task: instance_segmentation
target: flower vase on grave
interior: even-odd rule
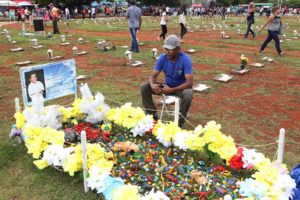
[[[133,63],[132,62],[132,52],[128,50],[125,52],[125,55],[127,59],[129,64]]]
[[[223,30],[221,33],[221,38],[224,38],[225,36],[225,32]]]
[[[64,43],[65,41],[65,35],[61,35],[61,42]]]
[[[36,47],[39,45],[39,44],[37,39],[33,39],[32,42],[33,42],[33,46]]]
[[[157,52],[158,52],[157,48],[153,48],[152,51],[152,58],[156,59],[154,58],[157,56]]]
[[[53,58],[53,50],[49,49],[48,48],[47,53],[49,59]]]
[[[11,43],[11,37],[12,36],[8,35],[6,36],[9,43]]]
[[[78,48],[74,46],[72,49],[73,54],[77,54],[78,52]]]
[[[244,70],[246,67],[248,62],[248,58],[246,57],[242,54],[240,59],[241,61],[241,63],[240,70]]]

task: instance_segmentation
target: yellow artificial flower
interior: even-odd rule
[[[71,154],[69,155],[64,163],[63,167],[64,171],[69,173],[70,176],[74,176],[74,173],[81,170],[82,168],[82,149],[81,145],[77,145],[75,148],[75,151]]]
[[[38,168],[39,169],[43,169],[49,166],[48,162],[45,160],[36,160],[33,162]]]
[[[81,102],[82,104],[82,99],[79,98],[75,99],[75,100],[72,105],[74,106],[72,107],[71,108],[70,112],[72,117],[81,119],[82,118],[84,117],[84,113],[81,112],[80,107],[79,109]]]
[[[70,119],[72,116],[72,112],[71,114],[70,109],[68,109],[62,106],[61,106],[57,109],[62,113],[63,117],[62,121],[65,122],[69,121],[67,120]]]
[[[261,182],[268,184],[269,187],[271,187],[274,182],[276,182],[279,172],[279,168],[271,164],[272,165],[267,165],[263,166],[254,174],[251,176],[254,178],[258,181]]]
[[[130,129],[136,126],[140,120],[144,118],[146,116],[144,112],[141,108],[137,107],[132,107],[131,103],[128,103],[116,109],[110,109],[106,115],[106,119],[109,121],[111,121],[118,125],[128,129]]]
[[[88,164],[88,168],[89,168],[93,165],[99,160],[103,158],[104,158],[105,154],[105,149],[100,146],[99,144],[87,144],[87,150]]]
[[[62,131],[58,131],[49,127],[47,127],[43,129],[40,137],[46,142],[51,144],[62,145],[64,144],[64,132]]]
[[[102,158],[98,160],[94,163],[95,164],[90,166],[90,167],[94,166],[98,166],[97,167],[101,173],[110,173],[110,172],[113,167],[113,161],[109,161],[104,158]]]
[[[33,158],[38,159],[41,155],[41,153],[47,149],[48,145],[48,144],[39,138],[34,138],[36,139],[29,139],[25,141],[25,144],[27,148],[29,154],[33,154]]]
[[[129,184],[127,185],[121,186],[112,192],[112,199],[115,200],[140,200],[141,198],[141,196],[139,194],[139,188],[140,187]]]
[[[16,120],[16,127],[19,129],[21,129],[24,125],[26,121],[26,119],[24,115],[24,114],[19,111],[15,113],[14,117]]]

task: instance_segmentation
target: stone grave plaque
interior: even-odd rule
[[[204,84],[197,84],[197,85],[193,87],[193,90],[198,92],[202,92],[207,90],[212,87],[210,86],[208,86]]]
[[[215,75],[214,80],[222,82],[226,82],[226,83],[230,81],[233,77],[233,76],[226,74],[221,74],[216,76]]]

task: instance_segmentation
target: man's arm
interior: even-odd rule
[[[139,23],[139,29],[141,29],[142,20],[142,16],[140,14]]]
[[[162,92],[162,88],[161,88],[159,83],[157,83],[157,78],[160,73],[160,71],[154,69],[152,72],[151,76],[149,78],[149,82],[154,93],[157,94],[161,94]]]
[[[178,91],[183,91],[181,90],[192,88],[193,84],[193,74],[186,74],[186,76],[185,74],[186,82],[176,87],[172,88],[168,87],[169,86],[165,86],[161,89],[161,93],[165,94],[169,94],[176,93]]]

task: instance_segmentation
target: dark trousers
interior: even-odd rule
[[[130,28],[131,39],[132,41],[131,47],[131,51],[138,52],[139,52],[139,48],[138,43],[136,37],[136,35],[138,28]]]
[[[280,46],[280,41],[278,35],[279,34],[278,31],[272,31],[268,30],[268,36],[262,45],[260,51],[263,51],[265,49],[268,44],[269,43],[270,43],[272,39],[275,41],[275,46],[278,53],[279,55],[282,52]]]
[[[222,13],[221,17],[222,15],[222,21],[226,20],[225,19],[225,17],[226,15]]]
[[[165,36],[167,32],[167,26],[165,25],[161,25],[162,29],[162,34],[161,32],[160,37],[164,37],[162,38],[165,39]]]
[[[183,23],[180,23],[181,29],[181,33],[180,34],[181,40],[183,37],[187,32],[187,30]]]
[[[181,101],[180,107],[179,126],[181,126],[184,124],[185,120],[184,118],[186,118],[188,111],[191,105],[192,99],[193,98],[192,89],[184,89],[186,90],[176,92],[175,94],[171,94],[180,97]],[[147,114],[156,115],[156,108],[153,101],[152,95],[154,94],[151,87],[150,83],[144,83],[141,87],[141,92],[143,104],[146,110],[146,112]]]
[[[249,34],[249,31],[253,36],[254,38],[255,34],[253,30],[251,28],[252,24],[254,24],[254,22],[250,20],[250,21],[247,22],[247,30],[245,34],[244,38],[247,38]]]
[[[53,19],[52,21],[53,25],[53,34],[59,34],[60,33],[58,27],[58,23],[57,25],[58,20],[57,19]]]

